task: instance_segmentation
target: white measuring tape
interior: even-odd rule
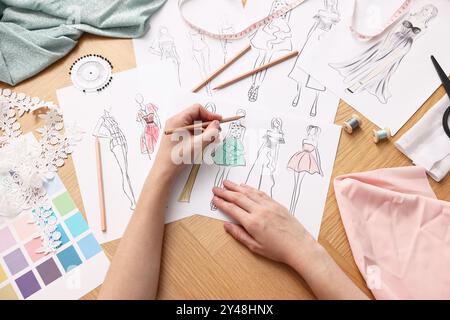
[[[406,13],[408,9],[412,2],[412,0],[405,0],[402,4],[394,13],[378,32],[374,34],[370,35],[363,34],[357,31],[354,27],[356,16],[357,1],[355,0],[354,5],[351,24],[350,27],[351,32],[358,38],[362,40],[369,40],[377,37],[382,34]]]
[[[272,21],[284,15],[308,0],[292,0],[280,9],[277,10],[271,14],[253,23],[249,26],[240,31],[235,33],[225,34],[215,33],[201,28],[186,18],[183,12],[183,6],[191,0],[178,0],[178,4],[181,16],[185,23],[194,30],[211,38],[219,40],[235,40],[243,38],[252,33],[257,29],[266,25]],[[402,17],[409,7],[413,0],[405,0],[399,8],[393,14],[382,28],[381,30],[372,35],[368,35],[358,32],[354,26],[353,26],[355,18],[355,13],[357,5],[357,0],[355,0],[354,5],[351,25],[350,30],[358,39],[365,40],[369,40],[382,34],[401,17]],[[255,2],[259,0],[251,0]]]

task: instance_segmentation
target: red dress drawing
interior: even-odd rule
[[[141,154],[151,154],[155,151],[155,147],[159,137],[160,129],[155,121],[156,116],[157,117],[156,113],[158,108],[154,104],[150,103],[145,106],[145,110],[139,110],[137,118],[137,121],[141,121],[143,123],[144,127],[140,140]]]

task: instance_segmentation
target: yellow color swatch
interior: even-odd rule
[[[0,300],[18,300],[18,298],[14,290],[10,284],[7,285],[7,286],[0,288]]]
[[[0,264],[0,284],[6,280],[7,278],[7,277],[2,267],[1,266]]]

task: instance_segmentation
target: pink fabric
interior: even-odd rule
[[[346,175],[336,178],[334,182],[335,192],[341,215],[357,266],[377,299],[450,299],[450,203],[436,199],[427,179],[425,169],[418,167],[401,167]]]
[[[313,153],[315,151],[315,147],[312,144],[304,143],[303,147],[303,151],[298,152],[293,155],[288,163],[288,168],[293,170],[297,172],[307,172],[310,174],[320,173],[319,167],[316,159]]]

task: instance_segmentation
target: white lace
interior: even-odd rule
[[[5,218],[13,218],[25,210],[33,209],[40,212],[38,208],[49,208],[49,203],[44,186],[45,182],[54,178],[59,167],[63,166],[68,155],[72,153],[73,147],[82,137],[82,132],[75,126],[67,127],[64,133],[63,119],[58,106],[51,102],[42,101],[36,97],[31,98],[23,93],[16,93],[8,89],[0,89],[0,225]],[[40,137],[37,144],[31,142],[22,135],[21,125],[18,120],[26,113],[40,109],[44,107],[48,108],[47,112],[38,115],[43,121],[43,126],[35,130]],[[48,233],[48,228],[35,214],[35,223],[40,227],[43,246],[42,252],[56,249],[54,244],[51,240],[52,233]]]

